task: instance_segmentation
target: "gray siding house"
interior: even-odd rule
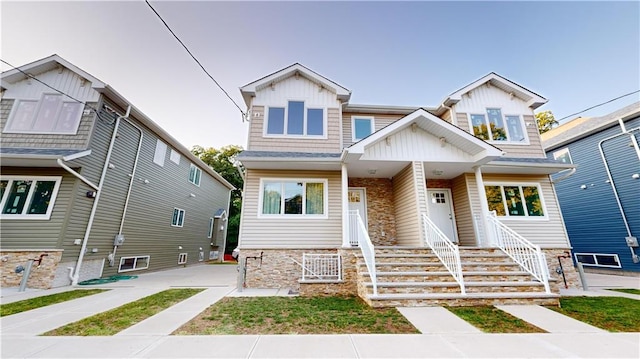
[[[573,249],[574,260],[593,270],[640,273],[640,250],[637,243],[640,231],[640,141],[640,101],[604,116],[589,118],[577,118],[543,134],[542,139],[548,158],[576,165],[575,173],[568,177],[562,174],[557,175],[555,187]]]
[[[122,274],[131,274],[221,259],[224,248],[230,192],[234,187],[109,86],[58,56],[54,55],[2,73],[0,115],[2,138],[1,149],[0,206],[2,286],[16,286],[22,278],[13,269],[36,258],[27,286],[45,288],[75,284],[84,280]]]

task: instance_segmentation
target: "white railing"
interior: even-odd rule
[[[341,258],[340,254],[321,254],[303,253],[302,264],[302,281],[342,281],[342,276]]]
[[[366,228],[357,210],[349,210],[350,224],[350,243],[356,242],[360,248],[362,253],[369,273],[373,288],[373,295],[377,295],[377,283],[375,257],[375,248],[371,241]]]
[[[437,256],[459,285],[462,294],[466,293],[465,288],[459,251],[458,246],[453,243],[425,214],[422,214],[424,230],[425,232],[425,240],[427,244]]]
[[[488,217],[488,221],[491,233],[495,236],[495,242],[499,248],[520,265],[521,268],[530,274],[544,285],[546,293],[550,293],[549,280],[549,274],[546,259],[539,246],[532,243],[499,221],[494,210]]]

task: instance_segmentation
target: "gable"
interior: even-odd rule
[[[304,76],[295,76],[293,75],[266,86],[258,88],[255,93],[252,103],[253,106],[285,106],[289,100],[304,101],[307,106],[316,107],[336,107],[340,106],[340,102],[338,101],[336,92],[317,83]]]
[[[99,98],[99,93],[93,87],[91,82],[79,74],[61,65],[35,75],[37,79],[83,102],[96,102]],[[3,85],[6,89],[2,98],[10,99],[39,100],[45,93],[58,94],[58,93],[42,83],[32,79],[23,76],[12,79],[16,82],[11,82],[3,77]],[[68,97],[67,100],[72,100]]]
[[[503,89],[492,85],[488,82],[486,84],[476,88],[461,96],[460,101],[454,105],[456,113],[485,113],[487,108],[500,108],[503,115],[532,115],[533,111],[529,106],[527,102],[517,96],[507,92]]]

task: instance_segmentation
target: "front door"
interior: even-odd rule
[[[449,189],[427,189],[428,197],[428,216],[434,223],[448,238],[454,242],[457,242],[456,228],[455,224],[453,207],[451,199],[451,194]]]
[[[348,188],[348,194],[349,210],[357,210],[366,228],[368,229],[367,216],[366,205],[365,188]]]

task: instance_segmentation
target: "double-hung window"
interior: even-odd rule
[[[517,115],[503,115],[501,109],[497,108],[487,108],[485,113],[474,113],[470,114],[470,120],[473,132],[476,137],[489,141],[499,141],[519,143],[526,143],[527,141],[521,116]]]
[[[193,164],[191,164],[190,167],[189,178],[189,182],[190,182],[197,186],[200,186],[200,183],[202,170]]]
[[[260,212],[262,216],[326,216],[327,212],[327,181],[318,179],[298,180],[299,179],[283,180],[272,180],[270,179],[261,181],[261,192],[260,194],[261,208]]]
[[[185,210],[184,209],[174,208],[173,213],[171,225],[173,227],[183,227],[184,223],[185,214]]]
[[[352,139],[354,142],[362,139],[368,136],[374,132],[374,118],[372,117],[352,116]]]
[[[52,212],[61,181],[61,177],[34,177],[12,176],[2,176],[0,179],[0,207],[2,210],[0,217],[8,219],[49,219]]]
[[[60,94],[43,94],[40,100],[17,100],[13,107],[9,120],[4,130],[5,133],[26,133],[55,134],[76,135],[84,107],[84,104],[70,99]]]
[[[269,107],[267,115],[266,135],[279,136],[299,136],[322,137],[325,135],[325,131],[324,108],[314,108],[306,107],[304,101],[288,101],[287,107]]]
[[[516,218],[541,218],[546,216],[540,188],[537,184],[486,184],[485,189],[489,211],[495,211],[498,216]]]

